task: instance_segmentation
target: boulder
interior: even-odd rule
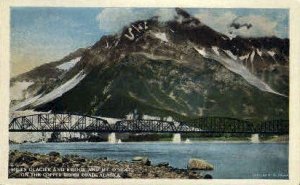
[[[123,178],[130,178],[129,174],[127,174],[129,173],[125,171],[123,172],[119,175]]]
[[[79,162],[83,163],[81,162],[86,162],[86,159],[82,157],[76,157],[72,159],[74,161]]]
[[[188,178],[191,179],[198,179],[199,177],[197,173],[193,171],[188,173]]]
[[[56,163],[62,163],[63,162],[62,158],[57,158],[53,161]]]
[[[53,152],[51,152],[48,154],[49,156],[58,157],[60,156],[60,153],[52,151]]]
[[[188,162],[188,164],[187,168],[190,170],[213,170],[213,165],[201,159],[192,158],[192,160],[191,158]]]
[[[169,163],[167,162],[160,162],[162,163],[158,163],[157,166],[160,167],[168,167],[169,165]]]
[[[203,178],[206,179],[213,179],[212,175],[208,174],[205,174]]]
[[[25,169],[29,168],[29,165],[25,163],[22,163],[19,167],[23,168],[27,168]]]
[[[45,164],[47,164],[53,160],[50,160],[50,157],[46,156],[48,157],[38,157],[37,160]]]
[[[150,166],[151,164],[151,162],[148,157],[138,156],[135,157],[131,160],[134,162],[138,162],[144,165],[146,165]]]
[[[29,163],[36,160],[36,159],[37,158],[30,155],[24,154],[22,155],[21,155],[15,159],[14,163]]]
[[[40,161],[35,161],[31,166],[32,168],[36,168],[44,166],[43,165],[43,163],[39,162]]]
[[[62,158],[62,163],[66,163],[70,161],[70,159],[65,157]]]

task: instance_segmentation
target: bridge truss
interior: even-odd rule
[[[102,132],[133,133],[140,133],[144,132],[155,133],[246,133],[253,134],[251,133],[280,134],[288,134],[289,130],[289,124],[288,120],[273,120],[256,123],[248,121],[230,118],[220,117],[203,117],[199,119],[188,122],[182,122],[158,120],[144,120],[140,119],[128,120],[122,120],[118,121],[113,124],[109,124],[107,120],[98,117],[82,115],[68,114],[60,114],[44,113],[42,114],[37,114],[13,118],[9,125],[9,131],[12,132]]]

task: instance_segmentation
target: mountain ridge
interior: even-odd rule
[[[245,38],[239,37],[231,38],[217,32],[205,25],[182,9],[176,8],[177,15],[174,19],[161,23],[155,17],[148,20],[142,20],[134,22],[125,27],[120,34],[104,36],[92,46],[80,54],[80,60],[63,75],[59,74],[52,84],[41,85],[41,90],[32,96],[41,96],[36,99],[41,99],[70,81],[80,73],[85,75],[75,86],[50,101],[35,106],[33,101],[18,109],[33,109],[41,111],[88,113],[94,115],[117,117],[123,117],[136,110],[141,114],[180,117],[219,116],[266,119],[271,117],[288,118],[288,98],[277,95],[288,95],[288,70],[289,40],[272,37],[268,38]],[[249,80],[245,74],[249,73],[274,91],[265,92],[252,84],[253,78]],[[241,72],[236,72],[237,69],[231,70],[223,60],[230,61],[233,67],[239,66]],[[68,63],[75,57],[65,59]],[[80,101],[73,101],[80,96]],[[57,68],[57,64],[51,63]]]

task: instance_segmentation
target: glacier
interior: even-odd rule
[[[158,32],[153,34],[155,35],[154,36],[162,41],[166,42],[170,42],[169,41],[167,38],[166,33]]]
[[[61,96],[65,93],[67,92],[76,86],[86,75],[83,71],[82,69],[80,72],[71,79],[49,93],[44,95],[32,104],[35,106],[37,106],[46,103],[55,99]]]
[[[34,84],[34,82],[30,81],[18,81],[17,83],[16,81],[12,87],[10,87],[10,96],[11,100],[22,100],[24,97],[24,91],[28,89],[28,87]]]
[[[60,65],[59,65],[55,67],[61,70],[67,71],[74,67],[81,59],[81,57],[76,57],[78,58],[73,59],[68,62],[66,62]]]
[[[288,97],[287,96],[278,92],[277,92],[271,88],[268,84],[264,82],[249,71],[246,67],[232,59],[228,57],[223,57],[219,55],[217,55],[211,52],[207,52],[206,54],[206,58],[212,59],[219,62],[220,63],[229,70],[239,75],[245,79],[248,83],[262,91],[263,91],[286,97]],[[199,52],[200,55],[202,55],[197,47],[195,47],[195,50]],[[216,48],[212,48],[216,54]]]
[[[14,111],[22,108],[29,105],[37,106],[48,102],[53,100],[61,96],[76,86],[86,75],[82,69],[80,72],[68,81],[63,84],[50,92],[46,94],[40,94],[28,99],[27,99],[20,103],[12,107],[11,110]]]

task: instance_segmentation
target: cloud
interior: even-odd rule
[[[230,11],[225,12],[223,13],[215,12],[207,10],[208,11],[202,11],[198,13],[197,12],[194,16],[199,19],[199,20],[213,29],[224,34],[229,33],[228,27],[237,16],[237,15]]]
[[[243,24],[248,23],[246,24],[250,24],[253,26],[249,29],[246,28],[248,27],[242,27],[239,29],[234,29],[232,30],[234,34],[246,37],[251,37],[255,36],[258,37],[271,36],[275,36],[276,34],[276,32],[277,22],[269,20],[269,19],[263,16],[255,15],[251,15],[249,16],[241,17],[236,20],[237,23]]]
[[[99,21],[99,29],[105,32],[110,33],[114,32],[119,31],[127,24],[130,22],[136,21],[136,20],[145,18],[145,15],[137,11],[135,11],[129,8],[105,8],[98,14],[96,19]]]
[[[280,11],[262,11],[256,10],[252,12],[246,11],[227,10],[215,9],[200,9],[191,13],[196,17],[200,19],[199,20],[213,29],[224,34],[229,35],[233,34],[245,37],[261,37],[270,36],[287,37],[288,29],[285,23],[287,14]],[[176,12],[174,8],[103,8],[96,18],[99,24],[99,29],[106,34],[110,34],[118,32],[122,30],[124,26],[126,26],[135,21],[149,19],[155,16],[158,16],[159,21],[164,22],[173,19],[176,14]],[[251,25],[251,27],[242,26],[238,30],[230,26],[233,22],[243,25]]]
[[[251,15],[241,16],[236,14],[231,11],[218,12],[206,11],[202,11],[195,14],[195,18],[196,17],[205,24],[209,26],[215,30],[224,34],[229,35],[232,33],[235,35],[246,37],[259,37],[272,36],[276,35],[277,36],[282,36],[277,34],[277,25],[278,27],[277,21],[272,20],[265,16],[261,15]],[[230,25],[234,22],[242,25],[245,24],[249,25],[252,24],[250,28],[244,26],[237,29],[231,26]]]
[[[173,19],[177,14],[174,8],[169,9],[163,8],[165,9],[159,9],[155,11],[154,10],[154,15],[158,16],[159,20],[159,21],[163,22],[168,21]]]
[[[123,27],[128,25],[129,23],[134,22],[140,20],[144,20],[149,19],[155,16],[158,16],[159,21],[163,22],[168,20],[173,19],[176,14],[175,10],[173,8],[171,9],[155,9],[135,8],[105,8],[98,14],[96,18],[99,23],[99,29],[104,32],[107,33],[115,33],[121,30],[122,30]]]

